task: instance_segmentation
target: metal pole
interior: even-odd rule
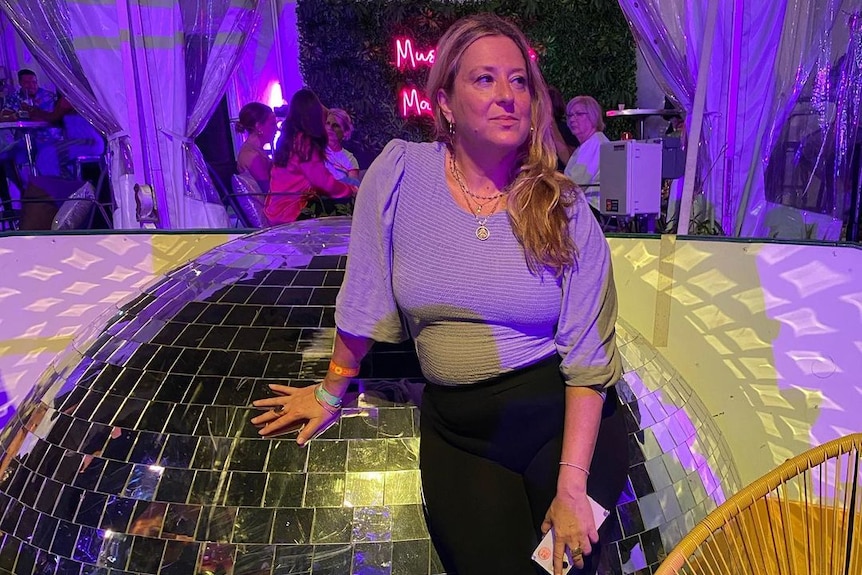
[[[143,170],[138,177],[144,176],[146,182],[152,185],[157,201],[157,208],[159,215],[159,229],[171,229],[171,219],[165,179],[160,157],[161,149],[155,118],[155,111],[152,99],[152,90],[159,89],[151,83],[149,65],[147,59],[140,0],[127,0],[129,22],[130,42],[132,52],[133,76],[137,94],[140,135],[142,146]]]
[[[856,242],[860,240],[860,224],[862,224],[862,196],[862,173],[862,159],[860,159],[860,153],[862,153],[862,142],[857,141],[853,150],[851,162],[851,197],[850,202],[846,236],[846,241]]]
[[[719,0],[708,0],[708,6],[706,26],[698,68],[697,82],[689,131],[683,189],[680,205],[680,214],[677,235],[687,235],[690,223],[699,144],[703,120],[709,64],[711,59]]]
[[[743,12],[742,0],[733,0],[733,13],[731,42],[730,79],[727,108],[725,117],[726,123],[726,141],[723,179],[721,222],[722,229],[729,233],[732,227],[734,212],[732,208],[733,188],[735,180],[734,173],[736,153],[737,126],[739,102],[739,89],[741,70],[741,55]],[[738,224],[735,229],[739,230],[740,226]],[[738,231],[733,235],[740,235]]]

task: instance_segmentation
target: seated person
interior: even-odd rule
[[[49,91],[39,87],[37,76],[32,70],[26,69],[21,69],[18,73],[18,78],[20,89],[8,95],[4,107],[9,110],[18,114],[19,119],[26,117],[29,111],[34,108],[47,112],[52,110],[56,99],[56,95]]]
[[[338,108],[330,108],[327,115],[326,128],[328,139],[328,147],[326,153],[326,167],[336,179],[342,182],[359,185],[359,165],[355,156],[349,151],[343,147],[343,142],[350,139],[353,128],[352,120],[345,110]]]
[[[608,138],[603,134],[604,124],[602,117],[602,109],[596,100],[589,96],[577,96],[569,101],[566,107],[566,114],[569,128],[580,144],[574,151],[566,165],[564,172],[566,176],[583,189],[587,199],[592,207],[597,210],[599,206],[600,160],[600,148],[603,143],[609,142]]]
[[[37,76],[31,69],[21,69],[18,73],[20,89],[7,96],[1,119],[8,120],[12,119],[27,120],[45,120],[43,114],[50,113],[54,110],[56,97],[54,93],[39,87]],[[29,161],[23,139],[20,135],[12,145],[0,154],[0,160],[7,174],[20,189],[24,189],[24,182],[17,168],[18,164],[24,164]],[[31,134],[34,156],[39,149],[62,139],[62,132],[57,126],[33,130]],[[47,175],[57,175],[55,172]]]
[[[18,72],[20,89],[9,95],[6,99],[4,111],[8,113],[14,113],[17,119],[46,120],[40,113],[48,113],[53,112],[57,98],[56,94],[52,92],[39,87],[37,76],[32,70],[23,69]],[[61,138],[60,129],[52,127],[34,130],[33,135],[34,146],[47,141],[54,141]]]
[[[247,134],[246,139],[241,146],[237,158],[237,172],[241,174],[248,173],[257,183],[262,193],[269,192],[272,163],[264,146],[268,144],[271,146],[277,130],[277,118],[270,107],[258,102],[247,103],[240,111],[239,120],[236,125],[237,132]]]
[[[309,203],[315,204],[322,198],[349,198],[356,194],[356,186],[338,182],[326,168],[325,162],[328,139],[324,125],[326,112],[313,90],[303,88],[296,92],[291,100],[288,115],[281,127],[282,134],[275,151],[271,175],[270,190],[265,203],[265,213],[270,223],[278,224],[296,221]]]
[[[41,175],[58,176],[69,178],[76,176],[73,171],[75,160],[81,157],[97,157],[105,154],[105,142],[103,136],[83,117],[75,109],[63,93],[58,92],[57,102],[51,111],[31,110],[31,119],[51,122],[61,127],[62,135],[61,139],[44,143],[36,152],[36,162],[38,171]]]

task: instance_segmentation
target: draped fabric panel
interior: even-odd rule
[[[0,5],[51,80],[66,93],[72,104],[108,138],[115,205],[115,228],[137,227],[133,189],[134,183],[150,183],[155,187],[163,220],[175,228],[227,227],[227,214],[193,138],[201,132],[225,90],[229,78],[260,15],[259,0],[45,0],[0,0]],[[139,165],[133,165],[132,156],[146,160]]]
[[[766,166],[778,143],[779,137],[812,71],[823,43],[829,38],[839,14],[858,8],[862,0],[777,0],[773,2],[719,1],[714,48],[708,69],[707,92],[695,191],[700,193],[708,208],[707,217],[713,217],[726,235],[759,236],[770,234],[763,224],[769,208],[766,198],[777,193],[767,190]],[[657,80],[683,109],[690,112],[698,74],[708,0],[620,0],[620,4],[647,63]]]
[[[706,17],[707,0],[620,0],[620,5],[647,65],[659,85],[665,89],[667,95],[681,109],[688,113],[692,111]],[[720,173],[716,168],[721,159],[722,149],[716,134],[718,117],[715,95],[708,93],[703,119],[698,154],[698,166],[695,185],[695,203],[703,208],[694,211],[693,217],[712,222],[716,216],[716,206],[720,205]],[[717,47],[713,51],[709,77],[720,74],[727,60],[721,49]],[[669,202],[669,220],[678,218],[678,198],[672,197]],[[719,9],[719,20],[725,15]],[[717,32],[716,39],[722,41]],[[678,192],[683,186],[676,186]]]
[[[174,227],[195,228],[227,227],[229,223],[224,205],[214,186],[201,153],[193,140],[203,129],[225,91],[227,84],[248,39],[260,19],[260,5],[258,0],[188,0],[178,3],[173,0],[142,0],[140,12],[148,72],[148,84],[158,132],[156,136],[165,186]]]
[[[862,18],[860,14],[860,1],[855,6],[846,4],[829,17],[836,22],[831,31],[819,39],[817,56],[809,77],[794,104],[786,110],[788,120],[769,135],[775,140],[769,156],[762,156],[766,166],[766,208],[756,224],[771,236],[774,229],[797,229],[797,237],[839,240],[844,222],[858,221],[862,190],[854,187],[853,160],[862,153],[862,139],[859,126],[862,103]],[[850,214],[851,206],[858,209]]]
[[[233,118],[237,118],[240,108],[250,102],[260,102],[268,105],[272,104],[281,105],[281,101],[275,102],[270,101],[274,88],[280,95],[280,79],[276,35],[277,26],[274,20],[273,4],[277,0],[260,0],[261,14],[260,24],[248,41],[236,67],[236,72],[232,75],[228,85],[228,106]]]
[[[126,90],[128,85],[117,79],[125,77],[121,37],[128,39],[129,33],[127,24],[120,22],[113,2],[96,2],[45,0],[34,2],[27,0],[0,0],[0,7],[10,20],[23,41],[54,84],[63,91],[74,107],[101,132],[107,137],[115,207],[114,224],[116,228],[135,227],[133,187],[136,179],[128,131],[129,117],[129,101]]]
[[[748,83],[740,93],[740,117],[754,118],[753,125],[739,129],[737,152],[739,159],[730,175],[730,181],[739,193],[732,196],[735,216],[733,232],[744,237],[791,237],[777,229],[774,218],[784,210],[775,208],[783,204],[792,205],[801,191],[792,190],[794,182],[804,179],[804,166],[788,160],[796,151],[786,146],[786,140],[780,142],[782,133],[787,133],[792,112],[800,108],[800,96],[811,77],[823,45],[829,42],[837,21],[845,10],[855,3],[857,11],[862,4],[859,0],[786,0],[782,2],[746,3],[746,21],[751,27],[743,38],[743,77]],[[826,220],[817,231],[807,232],[801,230],[799,239],[815,238],[837,240],[842,226],[830,225]],[[785,163],[781,178],[767,178],[770,162]],[[834,189],[833,184],[823,189],[823,193],[830,194],[829,188]],[[833,173],[830,177],[833,183],[839,175]]]

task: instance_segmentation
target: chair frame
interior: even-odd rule
[[[774,552],[779,559],[777,569],[767,568],[768,573],[793,574],[827,573],[838,575],[835,571],[817,570],[831,560],[844,566],[841,573],[849,575],[862,573],[862,471],[862,432],[830,441],[794,457],[741,490],[715,509],[689,532],[668,555],[654,575],[675,575],[685,573],[722,574],[751,573],[736,561],[742,558],[741,553],[757,547],[757,542],[753,539],[754,531],[767,531],[776,546],[768,555]],[[837,495],[830,507],[783,498],[781,489],[791,481],[833,459],[836,465],[835,478],[837,483],[843,456],[847,456],[848,462],[844,472],[849,480],[842,490],[837,484],[834,491],[843,493],[845,506],[849,502],[849,507],[839,507]],[[729,560],[722,558],[720,567],[713,567],[710,560],[723,541],[734,553]],[[823,549],[824,545],[811,541],[812,533],[828,537],[846,547]],[[794,532],[793,513],[800,503],[804,505],[800,528]],[[752,510],[758,505],[765,506],[767,517],[765,521]],[[774,529],[773,514],[785,529],[777,534]],[[835,518],[829,532],[827,522],[822,518],[830,515]],[[746,514],[755,513],[755,519],[748,518],[747,524],[755,528],[746,531]],[[811,508],[824,514],[819,519],[808,512]],[[796,556],[801,534],[804,552]],[[806,496],[809,485],[803,476],[803,486]],[[754,563],[766,565],[765,559],[755,558]],[[832,557],[826,557],[821,551],[831,551]],[[793,557],[780,557],[783,550]],[[801,559],[807,566],[797,567]],[[833,525],[841,516],[841,525]],[[841,527],[846,527],[846,532],[839,532]]]

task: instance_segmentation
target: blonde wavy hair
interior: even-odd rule
[[[567,115],[573,114],[575,106],[580,105],[584,108],[588,118],[596,131],[601,132],[606,128],[602,116],[602,108],[596,100],[590,96],[585,95],[581,95],[573,98],[567,103],[565,111]]]
[[[574,201],[577,190],[567,178],[557,171],[557,157],[553,141],[552,126],[552,105],[546,84],[530,51],[526,36],[512,23],[489,12],[461,18],[449,28],[438,43],[427,83],[427,93],[431,102],[438,140],[446,143],[451,152],[453,144],[449,131],[449,123],[438,103],[437,95],[440,89],[450,98],[462,58],[467,48],[480,38],[494,36],[506,37],[512,40],[521,52],[527,67],[527,82],[531,98],[531,135],[522,147],[517,169],[509,192],[507,209],[515,236],[523,247],[528,267],[536,273],[548,267],[558,275],[575,262],[576,250],[569,228],[569,215],[567,209]]]
[[[346,110],[339,108],[329,108],[327,112],[334,117],[341,127],[343,131],[343,140],[349,140],[352,134],[354,128],[352,120],[349,114]]]

